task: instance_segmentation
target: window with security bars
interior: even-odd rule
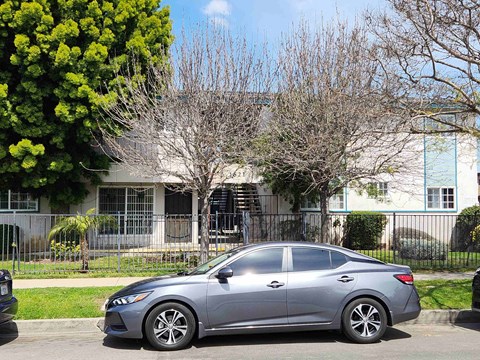
[[[137,235],[152,234],[152,221],[154,202],[154,187],[99,187],[99,213],[120,216],[120,225],[118,231],[122,234]]]
[[[439,188],[427,188],[427,209],[455,209],[455,203],[454,188],[443,188],[437,187]]]
[[[27,192],[16,192],[8,190],[9,191],[0,191],[0,212],[15,211],[38,211],[38,199],[31,194]]]

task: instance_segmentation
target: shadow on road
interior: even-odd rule
[[[262,334],[214,336],[194,340],[192,346],[196,348],[223,347],[245,345],[265,345],[288,344],[329,343],[351,343],[339,331],[314,331],[310,332],[286,333]],[[146,340],[137,340],[116,338],[111,336],[104,337],[103,345],[112,348],[126,350],[156,350],[150,346]],[[381,341],[392,341],[409,338],[411,335],[395,328],[388,328]]]
[[[18,329],[17,325],[13,322],[8,323],[3,325],[0,325],[0,346],[7,344],[13,341],[18,338]]]

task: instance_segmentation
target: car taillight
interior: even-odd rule
[[[414,281],[414,278],[412,274],[397,274],[393,276],[403,283],[409,285],[413,285]]]

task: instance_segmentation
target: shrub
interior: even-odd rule
[[[353,211],[347,217],[344,225],[345,227],[345,239],[344,244],[351,249],[360,250],[370,250],[377,249],[379,246],[380,239],[384,230],[387,220],[386,216],[382,213],[367,211]]]
[[[455,248],[456,251],[464,251],[471,246],[479,248],[480,242],[474,242],[477,238],[476,236],[472,236],[474,231],[480,224],[480,206],[474,205],[475,206],[468,207],[462,210],[460,214],[458,215],[455,226],[455,237],[457,241],[457,244]]]
[[[78,259],[80,254],[80,246],[75,241],[55,242],[55,240],[51,240],[51,254],[55,261],[74,261]]]
[[[19,226],[16,226],[8,224],[0,224],[0,256],[3,254],[12,254],[13,250],[14,230],[14,226],[16,229],[16,238],[18,242],[19,237],[19,233],[20,229]]]
[[[438,240],[428,240],[416,238],[404,238],[399,241],[400,247],[399,253],[400,257],[404,259],[423,260],[445,260],[447,255],[448,249],[446,244]]]
[[[393,240],[394,238],[393,249],[400,250],[401,244],[400,246],[400,241],[406,239],[414,239],[427,241],[436,240],[434,237],[423,231],[413,228],[401,227],[394,230],[394,236],[392,236]]]

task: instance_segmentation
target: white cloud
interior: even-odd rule
[[[229,16],[231,12],[231,5],[225,0],[211,0],[203,10],[204,14],[208,16],[219,16],[217,15],[225,16]]]

